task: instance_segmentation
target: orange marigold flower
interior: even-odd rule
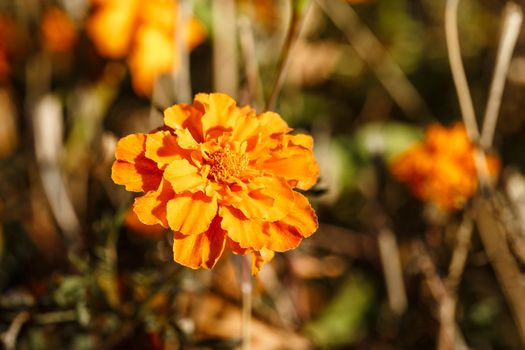
[[[64,53],[70,51],[76,43],[77,37],[76,28],[71,18],[63,11],[57,8],[50,8],[44,13],[41,24],[41,33],[44,46],[48,51],[55,53]]]
[[[308,190],[316,183],[320,171],[312,153],[313,139],[305,134],[288,135],[291,130],[278,114],[268,111],[257,116],[254,110],[248,107],[239,108],[234,100],[225,94],[197,94],[192,105],[182,104],[172,106],[164,111],[164,127],[145,134],[132,134],[118,141],[112,172],[112,181],[125,186],[127,190],[146,193],[135,200],[134,210],[141,222],[150,225],[159,224],[174,231],[173,253],[175,261],[190,268],[213,268],[226,247],[238,254],[252,254],[252,273],[256,273],[265,262],[270,260],[275,252],[281,252],[297,247],[302,239],[314,233],[318,225],[316,215],[306,197],[292,189]]]
[[[151,95],[155,79],[161,74],[170,72],[177,68],[178,64],[174,39],[174,35],[177,12],[176,2],[171,0],[150,0],[146,1],[134,0],[91,0],[97,8],[88,22],[87,33],[94,43],[96,48],[101,55],[115,59],[122,59],[127,57],[131,73],[133,86],[136,92],[141,95]],[[189,49],[193,48],[202,42],[205,36],[205,30],[199,22],[192,18],[188,23],[185,29],[186,37],[184,38]]]
[[[425,141],[415,145],[394,159],[391,169],[393,174],[398,180],[407,184],[414,195],[422,200],[434,203],[443,209],[448,211],[461,208],[464,204],[475,192],[477,188],[477,175],[474,160],[474,146],[470,141],[463,125],[458,123],[448,128],[436,124],[431,126],[427,129]],[[496,176],[500,168],[499,160],[493,156],[487,156],[487,166],[489,175]]]

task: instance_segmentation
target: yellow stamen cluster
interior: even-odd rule
[[[248,158],[246,154],[243,154],[231,149],[228,145],[212,153],[208,157],[207,162],[210,167],[209,175],[208,176],[213,178],[216,182],[230,182],[234,178],[239,178],[248,165]]]

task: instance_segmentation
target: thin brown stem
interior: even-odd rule
[[[418,266],[423,276],[433,298],[438,304],[440,328],[437,345],[437,349],[441,350],[456,349],[468,349],[461,331],[455,319],[456,300],[451,296],[445,284],[439,275],[436,267],[430,255],[422,242],[419,241],[414,243],[414,250],[417,257]]]
[[[457,16],[459,0],[447,0],[445,11],[445,25],[446,39],[450,65],[452,74],[458,97],[462,116],[468,135],[473,142],[479,141],[479,131],[476,119],[473,103],[462,60],[459,39],[457,20]]]
[[[454,295],[456,294],[456,290],[464,270],[471,244],[471,240],[473,229],[473,222],[471,210],[467,210],[464,214],[463,219],[457,231],[456,236],[457,242],[455,246],[449,268],[447,279],[447,286],[449,291]]]
[[[173,77],[175,97],[178,103],[190,103],[192,98],[192,92],[190,74],[189,51],[187,45],[187,29],[192,10],[191,5],[191,1],[185,0],[173,0],[177,2],[176,15],[176,25],[174,31],[174,37],[176,53],[175,54],[178,58],[173,68]]]
[[[306,17],[312,6],[312,2],[310,1],[304,13],[300,13],[292,7],[290,23],[282,51],[281,58],[277,66],[276,73],[269,98],[266,105],[266,110],[274,110],[276,106],[277,100],[285,80],[288,69],[295,46],[300,36],[302,26],[305,17]]]
[[[30,313],[27,311],[22,311],[16,316],[9,327],[6,332],[1,335],[1,339],[4,345],[6,350],[15,350],[17,342],[18,335],[20,332],[23,326],[30,318]]]
[[[523,18],[522,10],[517,4],[509,2],[506,6],[504,12],[503,27],[496,61],[496,65],[492,81],[484,119],[483,127],[480,142],[481,147],[486,150],[492,146],[493,137],[496,126],[502,99],[503,92],[512,56],[518,37],[520,31]]]
[[[393,231],[387,227],[383,227],[379,231],[377,239],[382,262],[390,307],[393,312],[397,315],[402,315],[405,311],[407,307],[407,300],[399,251],[396,237]]]
[[[239,19],[238,27],[239,25],[240,47],[243,58],[247,84],[247,94],[251,100],[247,102],[257,110],[263,106],[264,97],[262,96],[262,92],[258,62],[255,50],[255,43],[253,29],[250,21],[248,17],[244,16]]]
[[[236,9],[234,0],[214,0],[212,8],[212,19],[214,35],[213,36],[213,59],[214,87],[215,91],[226,93],[236,99],[238,98],[238,72],[236,22]]]
[[[251,255],[248,254],[241,257],[241,282],[242,304],[242,332],[241,336],[242,342],[242,350],[251,350],[251,321],[252,299],[252,289],[251,262]]]
[[[410,81],[399,65],[395,62],[378,39],[368,27],[362,22],[357,14],[351,6],[341,1],[323,0],[316,0],[316,2],[331,20],[344,34],[350,44],[357,54],[370,68],[393,100],[403,111],[408,117],[419,118],[423,115],[430,116],[431,114],[425,102],[417,90]]]

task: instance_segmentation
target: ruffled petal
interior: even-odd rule
[[[202,112],[200,109],[196,108],[192,105],[184,104],[180,104],[167,108],[164,112],[164,123],[169,127],[175,130],[185,129],[189,130],[195,140],[199,142],[203,142],[202,133],[202,124],[201,120]]]
[[[296,229],[299,234],[303,237],[309,237],[317,230],[318,226],[318,222],[316,214],[314,210],[310,205],[308,199],[300,193],[294,191],[294,206],[287,216],[281,220],[282,223],[291,226]]]
[[[255,251],[252,253],[251,266],[251,271],[252,275],[256,275],[260,270],[264,264],[272,260],[275,254],[274,251],[264,248],[259,251]]]
[[[241,142],[246,141],[251,139],[255,141],[257,140],[259,135],[260,129],[260,123],[256,117],[252,116],[241,115],[238,119],[237,123],[232,131],[232,138],[237,141]]]
[[[246,217],[251,219],[256,218],[262,219],[266,221],[278,221],[287,215],[292,208],[294,200],[293,191],[286,183],[278,179],[269,177],[260,177],[255,179],[248,186],[248,191],[241,191],[233,193],[232,196],[238,198],[238,201],[233,201],[231,205],[242,212]]]
[[[236,242],[232,240],[228,237],[226,237],[226,244],[229,249],[231,249],[234,254],[242,255],[251,254],[251,271],[252,275],[256,275],[260,270],[264,264],[272,260],[275,254],[272,250],[265,248],[260,249],[262,250],[257,251],[250,249],[243,248]]]
[[[286,148],[280,151],[276,151],[272,157],[257,166],[262,170],[267,171],[276,176],[284,178],[290,182],[292,186],[296,187],[303,190],[308,190],[316,183],[320,173],[320,169],[311,150],[301,145],[295,145],[293,141],[309,146],[309,140],[302,137],[290,140]]]
[[[185,235],[178,232],[174,232],[173,252],[174,256],[174,261],[192,269],[204,268],[211,269],[216,263],[222,254],[226,243],[225,233],[220,226],[220,217],[215,217],[208,230],[200,234],[190,235]]]
[[[283,252],[297,247],[302,239],[301,235],[298,232],[293,226],[288,225],[281,221],[270,223],[266,223],[265,227],[265,231],[268,235],[268,243],[266,248],[274,251]]]
[[[175,195],[169,184],[163,180],[156,191],[151,191],[143,196],[135,198],[133,209],[140,221],[145,224],[150,225],[159,224],[166,228],[168,227],[167,214],[166,208],[168,201]]]
[[[288,132],[292,130],[284,120],[280,116],[280,115],[274,112],[266,112],[259,115],[259,120],[264,136],[268,137],[277,134],[283,134]]]
[[[145,157],[145,146],[146,134],[131,134],[121,139],[117,144],[115,153],[116,159],[112,167],[112,178],[115,183],[125,185],[126,190],[137,192],[147,192],[152,190],[156,190],[159,185],[162,178],[162,172],[157,166],[155,162]]]
[[[203,233],[208,229],[213,219],[217,213],[218,205],[215,197],[207,197],[203,192],[197,192],[193,194],[174,195],[176,196],[167,203],[167,220],[171,229],[186,235],[191,235]]]
[[[241,248],[249,248],[259,250],[263,248],[267,244],[268,236],[263,231],[263,221],[256,219],[248,219],[238,210],[234,208],[220,206],[218,215],[222,217],[221,226],[227,233],[227,236],[232,240],[238,243]]]
[[[189,163],[186,159],[174,159],[167,167],[164,172],[164,177],[171,185],[175,193],[181,193],[187,191],[191,192],[202,191],[204,190],[207,182],[207,180],[200,175],[197,168]]]
[[[188,129],[180,129],[175,132],[177,135],[177,142],[180,147],[184,149],[188,149],[192,150],[197,149],[199,145],[191,133]]]
[[[240,111],[237,107],[236,102],[229,96],[222,93],[213,93],[211,94],[198,94],[195,98],[204,108],[205,112],[202,118],[202,125],[204,133],[207,134],[214,130],[230,130],[236,127],[237,121],[241,115]]]
[[[176,136],[167,131],[159,131],[154,133],[146,135],[146,149],[145,153],[146,157],[156,162],[159,168],[164,168],[174,160],[189,157],[189,152],[183,149],[178,145]]]

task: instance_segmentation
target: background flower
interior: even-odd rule
[[[93,1],[95,10],[88,23],[87,32],[101,55],[115,59],[122,59],[127,57],[134,89],[140,95],[147,96],[151,94],[155,80],[160,74],[176,71],[178,66],[177,48],[173,39],[176,28],[177,14],[176,2],[169,0],[153,0],[149,1],[129,0],[109,0],[105,1]],[[192,49],[203,41],[205,37],[204,27],[195,19],[191,17],[184,30],[186,35],[184,39],[188,49]]]
[[[414,195],[423,200],[434,203],[444,210],[454,210],[462,207],[465,203],[475,192],[477,188],[477,174],[474,159],[474,147],[469,140],[464,125],[457,123],[448,128],[437,124],[431,125],[427,130],[425,140],[421,143],[416,144],[393,160],[392,167],[392,173],[398,180],[407,184]],[[500,168],[499,160],[493,156],[488,156],[487,161],[488,174],[496,177]]]

